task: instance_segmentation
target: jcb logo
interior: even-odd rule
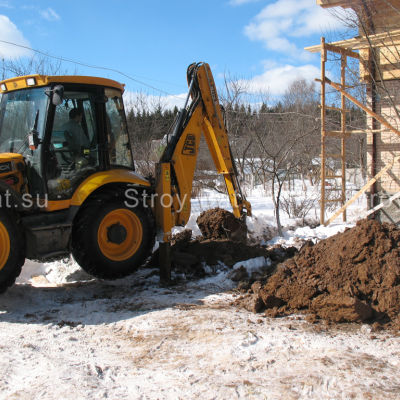
[[[195,156],[196,154],[196,139],[194,134],[187,134],[184,144],[182,152],[183,155]]]

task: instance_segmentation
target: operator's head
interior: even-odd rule
[[[72,120],[76,120],[74,121],[80,122],[82,117],[82,112],[77,108],[72,108],[69,113],[69,118]]]

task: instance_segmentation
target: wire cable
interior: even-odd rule
[[[96,69],[104,70],[116,73],[121,75],[128,79],[129,79],[135,82],[151,89],[164,94],[170,96],[180,99],[181,98],[166,91],[162,89],[156,87],[131,76],[119,70],[112,68],[93,65],[78,61],[67,58],[52,55],[40,50],[32,48],[28,46],[22,45],[8,41],[2,40],[0,38],[0,42],[29,50],[42,55],[46,57],[55,59],[63,62],[67,62],[86,67]]]

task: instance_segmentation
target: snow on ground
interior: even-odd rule
[[[363,217],[366,212],[366,198],[362,196],[347,209],[347,223],[342,223],[342,216],[340,216],[327,227],[322,226],[316,226],[315,228],[305,227],[301,227],[301,219],[289,218],[285,212],[281,209],[281,223],[284,228],[284,233],[283,237],[277,236],[274,208],[271,196],[259,187],[249,191],[247,199],[251,204],[253,216],[247,218],[247,225],[249,230],[250,236],[261,241],[270,244],[275,244],[277,243],[289,246],[295,245],[302,240],[311,240],[315,241],[326,238],[354,225],[357,220]],[[197,218],[201,212],[211,208],[218,207],[230,210],[231,208],[229,201],[226,195],[218,193],[212,190],[203,190],[201,194],[198,198],[192,200],[192,214],[185,229],[192,229],[194,237],[201,234],[196,222]],[[290,191],[284,191],[282,197],[295,193],[296,197],[301,200],[307,197],[315,199],[315,203],[306,218],[318,225],[320,212],[318,200],[320,195],[318,187],[310,187],[306,191],[302,190],[303,183],[300,181],[295,181],[295,188]],[[185,228],[174,227],[174,233],[181,231]],[[328,215],[328,217],[334,212],[332,210]]]
[[[161,287],[156,270],[142,268],[130,278],[109,282],[90,278],[73,261],[42,264],[28,261],[17,284],[0,297],[0,345],[2,352],[0,363],[0,399],[176,399],[400,399],[400,338],[388,332],[373,333],[369,326],[347,325],[332,327],[308,324],[301,316],[273,319],[233,308],[230,303],[236,295],[227,270],[222,266],[217,274],[201,280],[181,283],[171,287]],[[346,226],[339,223],[332,227],[302,228],[286,231],[284,237],[271,240],[290,245],[301,239],[317,240],[343,230]],[[271,201],[256,195],[251,199],[255,216],[249,223],[255,231],[262,232],[273,219]],[[220,196],[217,200],[203,199],[193,202],[194,215],[188,225],[195,229],[195,218],[203,209],[218,206],[230,209]],[[259,258],[240,264],[251,270],[268,264],[269,260]]]
[[[190,398],[217,399],[397,399],[400,392],[400,339],[388,333],[371,333],[368,326],[348,326],[332,328],[310,325],[299,317],[272,319],[235,309],[229,305],[235,294],[228,291],[233,286],[223,271],[217,276],[168,288],[160,287],[153,270],[141,269],[131,278],[113,282],[94,280],[54,285],[39,281],[16,285],[0,298],[0,340],[2,351],[0,366],[2,373],[0,377],[1,399],[186,399]]]

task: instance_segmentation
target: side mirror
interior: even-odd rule
[[[53,105],[57,106],[62,104],[63,102],[64,87],[61,85],[56,85],[52,91],[53,92],[52,101]]]

